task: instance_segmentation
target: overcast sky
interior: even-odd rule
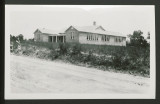
[[[7,14],[5,18],[9,25],[8,27],[6,24],[6,28],[8,28],[10,34],[15,35],[23,34],[25,38],[33,38],[33,32],[38,28],[44,28],[56,30],[63,29],[68,27],[72,25],[81,26],[86,26],[93,25],[93,21],[96,21],[97,25],[100,25],[106,29],[106,31],[120,32],[121,33],[125,36],[129,34],[132,34],[134,30],[142,30],[144,33],[145,38],[147,33],[147,32],[154,33],[153,31],[155,31],[153,27],[154,27],[154,6],[109,6],[105,5],[85,6],[76,6],[72,5],[68,6],[57,5],[35,5],[22,5],[6,5],[6,14]]]

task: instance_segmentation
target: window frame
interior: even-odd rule
[[[71,39],[74,40],[74,32],[71,32]]]

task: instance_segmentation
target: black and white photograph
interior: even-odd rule
[[[155,77],[156,72],[155,65],[155,5],[5,5],[5,99],[155,99],[155,84],[156,80]]]

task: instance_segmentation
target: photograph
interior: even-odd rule
[[[155,99],[156,85],[155,52],[155,5],[5,5],[5,88],[5,99]]]

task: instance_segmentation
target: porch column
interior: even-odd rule
[[[52,43],[53,41],[53,35],[52,37]]]
[[[57,35],[56,37],[56,44],[57,42]]]
[[[64,42],[64,35],[63,37],[63,44]]]

